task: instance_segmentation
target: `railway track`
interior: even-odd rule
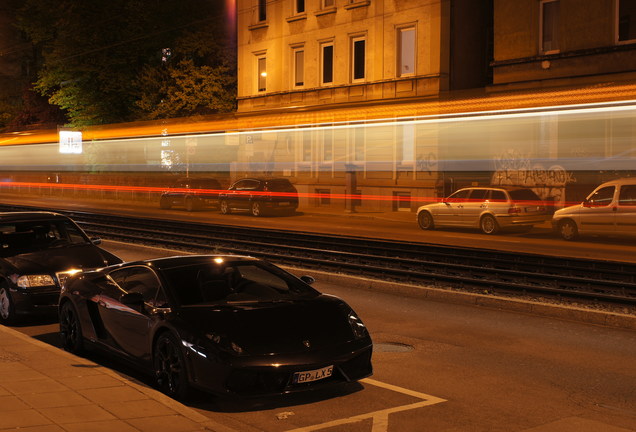
[[[168,247],[196,253],[211,253],[246,254],[263,258],[279,264],[350,274],[388,281],[460,287],[467,290],[487,291],[493,293],[529,294],[573,300],[579,302],[597,302],[636,306],[636,264],[516,253],[484,249],[465,248],[422,243],[403,242],[279,230],[156,219],[144,219],[108,214],[58,210],[79,223],[88,233],[109,239],[141,244]],[[0,205],[1,210],[49,210],[24,206]]]

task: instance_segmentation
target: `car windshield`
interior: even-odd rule
[[[90,243],[89,239],[81,232],[79,228],[70,221],[62,220],[41,220],[35,221],[0,222],[0,254],[3,256],[9,256],[37,251],[74,245]]]
[[[225,303],[255,303],[283,301],[312,298],[318,295],[317,291],[290,274],[270,264],[260,261],[225,261],[218,263],[201,263],[162,270],[169,286],[179,304],[183,306]]]

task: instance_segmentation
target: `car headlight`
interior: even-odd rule
[[[356,338],[363,338],[368,336],[368,331],[366,327],[362,321],[352,309],[348,315],[348,321],[353,333]]]
[[[42,274],[44,275],[25,275],[18,277],[16,281],[16,285],[21,288],[43,287],[46,286],[54,286],[56,285],[52,277],[49,275]]]
[[[228,337],[219,335],[212,333],[208,333],[210,334],[206,334],[207,339],[211,341],[217,345],[222,351],[228,352],[234,354],[240,355],[245,353],[245,350],[240,346],[234,342],[229,339]]]

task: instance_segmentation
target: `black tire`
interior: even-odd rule
[[[261,216],[263,215],[263,211],[261,206],[259,202],[255,201],[251,203],[250,210],[252,216],[257,217]]]
[[[84,351],[84,344],[79,316],[74,306],[70,301],[66,301],[60,308],[59,316],[60,334],[62,346],[66,351],[76,354],[82,354]]]
[[[176,337],[167,332],[160,335],[155,344],[153,352],[153,360],[155,375],[155,380],[157,388],[168,396],[178,400],[186,400],[189,395],[191,390],[188,380],[188,375],[185,361],[179,344]]]
[[[565,240],[570,241],[576,240],[579,236],[578,229],[576,223],[570,219],[566,219],[559,222],[558,227],[558,232],[561,237]]]
[[[434,221],[432,215],[427,211],[422,211],[418,214],[417,219],[418,217],[418,223],[421,229],[426,230],[430,230],[434,229]]]
[[[161,197],[160,202],[160,208],[166,210],[170,209],[172,207],[170,198],[165,197]]]
[[[14,303],[9,290],[7,286],[3,285],[4,286],[0,286],[0,323],[7,325],[12,324],[16,322],[16,315],[15,310]]]
[[[480,228],[483,233],[490,235],[495,234],[499,232],[499,226],[496,220],[493,216],[489,215],[484,215],[480,220]]]
[[[219,209],[222,214],[226,215],[231,213],[231,209],[228,202],[225,200],[221,200],[219,203]]]

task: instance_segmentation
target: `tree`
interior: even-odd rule
[[[227,84],[224,74],[232,72],[232,67],[206,63],[207,56],[195,53],[179,52],[177,64],[166,67],[159,54],[167,47],[190,47],[196,51],[196,44],[187,45],[188,35],[200,33],[202,29],[219,27],[223,17],[217,3],[207,0],[51,0],[24,0],[24,5],[20,11],[19,25],[42,54],[43,62],[34,88],[67,113],[71,126],[79,126],[130,121],[138,119],[169,115],[168,111],[153,115],[146,107],[152,98],[147,92],[155,90],[149,77],[170,73],[175,76],[167,81],[183,90],[174,89],[164,83],[162,90],[173,102],[180,97],[188,98],[193,91],[207,91],[206,95],[227,97],[224,92],[215,93],[219,80]],[[179,115],[186,115],[200,111],[207,103],[180,102]],[[217,77],[208,79],[202,75],[209,72]],[[190,73],[197,74],[198,78],[183,76]]]

